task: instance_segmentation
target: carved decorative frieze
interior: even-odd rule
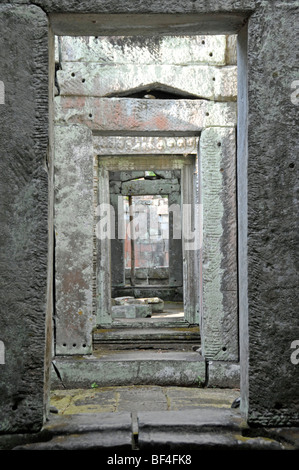
[[[196,154],[197,152],[198,141],[199,137],[191,136],[166,137],[124,136],[94,136],[93,138],[94,152],[99,155],[144,154]]]

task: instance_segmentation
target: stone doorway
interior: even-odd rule
[[[148,318],[153,316],[147,312],[148,308],[161,311],[153,313],[164,313],[165,302],[182,304],[177,306],[184,313],[183,318],[189,324],[199,324],[198,289],[193,287],[196,276],[196,258],[200,243],[200,231],[194,231],[196,213],[195,208],[196,183],[195,172],[195,156],[165,155],[158,153],[150,155],[141,155],[105,157],[99,157],[99,203],[98,208],[100,217],[97,224],[98,256],[97,266],[101,266],[102,277],[98,272],[99,281],[97,288],[101,294],[97,314],[97,323],[102,326],[113,323],[113,317],[125,316],[126,308],[130,317],[130,306],[137,304],[130,299],[126,301],[122,298],[128,296],[137,300],[147,299],[143,317]],[[125,247],[128,242],[135,252],[135,237],[138,243],[149,240],[150,232],[157,230],[157,214],[140,203],[140,196],[147,196],[146,203],[152,197],[167,198],[167,225],[164,229],[164,238],[169,246],[167,250],[167,265],[163,267],[154,265],[134,272],[135,277],[132,284],[132,258],[130,262],[130,272],[125,273]],[[124,222],[124,199],[129,210],[129,201],[139,197],[139,207],[136,218],[132,219],[132,206],[128,224]],[[162,301],[149,306],[149,298],[152,303],[154,298]],[[130,238],[125,238],[130,228]],[[107,229],[107,218],[111,226]],[[120,304],[122,299],[126,306]],[[139,321],[142,315],[140,308]],[[161,320],[165,327],[165,321]],[[142,282],[146,277],[146,282]]]
[[[132,78],[134,86],[118,84],[118,91],[113,93],[105,88],[105,67],[100,67],[104,84],[99,82],[92,64],[72,60],[57,64],[57,86],[55,128],[55,183],[56,285],[55,356],[94,355],[101,345],[113,349],[135,345],[137,336],[139,347],[157,347],[168,344],[176,350],[185,349],[189,337],[189,349],[202,347],[202,356],[196,358],[205,369],[205,360],[229,361],[235,365],[238,361],[238,309],[237,305],[235,148],[236,98],[232,90],[213,91],[215,97],[211,100],[211,83],[217,82],[218,68],[198,69],[197,73],[209,78],[209,87],[205,81],[197,95],[180,83],[173,88],[150,77],[148,85],[141,87]],[[111,186],[118,189],[123,177],[113,179],[116,173],[131,173],[129,182],[135,181],[138,172],[180,172],[181,195],[185,204],[191,208],[191,212],[187,212],[188,226],[197,229],[195,244],[189,249],[179,240],[182,252],[182,283],[178,287],[182,288],[184,316],[154,321],[154,317],[126,319],[113,318],[114,296],[116,274],[124,276],[124,268],[111,270],[120,260],[118,254],[119,240],[98,237],[97,230],[103,203],[117,210]],[[236,66],[223,66],[221,81],[228,83],[230,74],[236,72]],[[145,98],[145,93],[159,90],[159,98]],[[127,340],[128,330],[138,328],[137,335]],[[161,337],[161,326],[167,326],[166,339]],[[122,297],[127,292],[117,290],[116,297]],[[101,88],[89,88],[92,80]],[[172,191],[166,195],[172,198],[176,193]],[[149,298],[142,293],[136,298]],[[201,45],[209,40],[200,38]],[[97,37],[88,41],[98,41]]]

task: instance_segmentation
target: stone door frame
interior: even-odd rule
[[[76,122],[76,114],[65,122],[64,113],[55,123],[55,200],[56,259],[60,266],[56,265],[56,336],[55,353],[59,355],[92,354],[92,331],[97,325],[97,304],[102,305],[101,323],[111,325],[110,308],[110,277],[106,255],[98,260],[99,251],[95,235],[98,182],[98,155],[106,155],[108,159],[116,155],[144,154],[148,156],[157,153],[164,154],[164,161],[167,162],[167,155],[197,154],[195,170],[197,191],[196,199],[201,210],[197,220],[203,228],[200,242],[203,246],[191,271],[199,277],[189,275],[183,282],[191,292],[199,291],[192,310],[199,316],[203,356],[209,360],[238,362],[239,358],[237,279],[236,190],[236,156],[234,103],[214,103],[174,100],[163,108],[159,107],[159,113],[167,113],[170,106],[174,116],[180,116],[181,105],[185,111],[181,129],[179,119],[173,125],[177,126],[177,131],[171,130],[177,137],[167,137],[167,128],[161,137],[151,136],[152,128],[136,138],[127,135],[126,118],[119,119],[118,135],[109,135],[111,119],[111,102],[105,98],[100,122],[89,120],[90,102],[81,111],[84,121]],[[148,117],[148,109],[138,100],[131,100],[129,108],[139,115],[141,128]],[[100,200],[108,202],[109,186],[107,176]],[[186,250],[185,264],[192,267],[195,257]],[[119,111],[122,105],[126,109],[123,101],[113,99],[112,105]],[[110,245],[104,240],[100,250],[104,253],[109,253]],[[93,128],[106,125],[105,135],[100,135]],[[73,218],[70,226],[68,213],[80,214],[80,218]],[[85,186],[84,197],[78,198],[76,188],[81,191]],[[195,313],[186,314],[188,321],[194,322]],[[69,272],[77,273],[75,284]],[[103,111],[108,108],[107,118],[103,120]],[[188,178],[192,178],[190,172],[186,172],[186,188]],[[72,188],[67,188],[69,178],[72,178]],[[75,251],[79,254],[70,258],[69,253]],[[194,128],[197,136],[198,141],[195,145]]]
[[[184,156],[178,155],[162,155],[158,153],[157,154],[147,155],[133,154],[129,157],[125,156],[100,156],[98,161],[99,169],[99,187],[98,204],[104,203],[107,207],[110,205],[109,178],[108,171],[153,170],[173,170],[177,169],[181,171],[181,195],[182,203],[191,206],[192,218],[197,214],[194,210],[194,199],[196,183],[193,176],[195,172],[196,156],[188,155]],[[183,237],[180,243],[182,243],[183,271],[183,283],[184,315],[185,321],[191,324],[199,324],[199,282],[197,272],[197,264],[200,240],[195,241],[188,246],[188,242]],[[111,314],[111,245],[109,238],[101,240],[97,237],[97,281],[96,286],[98,303],[96,308],[97,326],[109,327],[113,321]],[[190,214],[182,212],[182,227],[191,223],[187,218]],[[198,247],[197,249],[188,249]]]

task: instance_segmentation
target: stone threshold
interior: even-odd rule
[[[137,325],[132,328],[127,325],[121,327],[121,324],[116,328],[107,328],[94,330],[93,335],[93,342],[94,352],[103,349],[128,349],[132,348],[137,349],[162,349],[160,350],[171,349],[174,351],[180,350],[189,351],[194,351],[200,347],[201,341],[199,327],[181,327],[183,326],[169,328],[165,327],[157,328],[148,324],[147,328],[141,328]]]
[[[51,380],[53,388],[89,388],[93,382],[100,386],[149,385],[178,386],[197,386],[205,382],[206,374],[206,362],[198,352],[172,352],[157,350],[152,351],[140,350],[121,351],[105,350],[89,356],[56,356],[53,361]]]

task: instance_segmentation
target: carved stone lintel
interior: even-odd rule
[[[142,154],[196,154],[199,137],[191,136],[166,137],[124,136],[93,136],[94,151],[96,154],[101,155]]]

